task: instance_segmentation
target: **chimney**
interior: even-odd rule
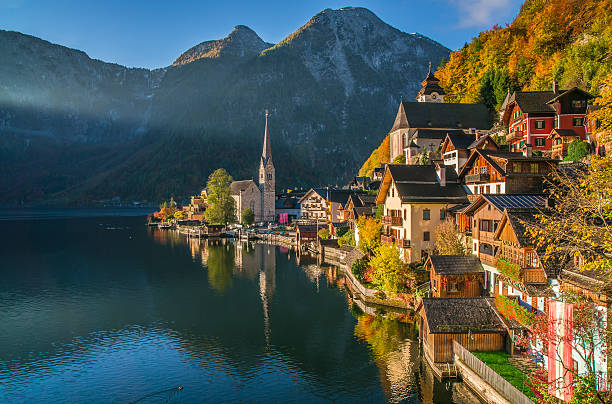
[[[553,80],[552,85],[552,89],[553,93],[558,94],[558,82],[555,80]]]
[[[445,187],[446,185],[446,165],[442,164],[439,167],[439,174],[440,182],[440,186]]]
[[[531,158],[532,156],[532,145],[530,144],[526,144],[524,149],[523,151],[523,155],[526,157]]]

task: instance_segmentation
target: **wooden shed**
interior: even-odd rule
[[[298,225],[296,228],[296,238],[298,245],[301,244],[316,241],[318,237],[318,230],[326,228],[326,224],[318,225]]]
[[[495,308],[493,299],[481,297],[475,298],[424,298],[419,308],[420,322],[420,335],[426,357],[432,363],[447,363],[453,361],[453,348],[452,341],[455,340],[471,351],[503,351],[505,347],[505,338],[507,330]]]
[[[468,256],[448,255],[433,255],[428,258],[424,266],[430,270],[430,280],[432,296],[437,298],[454,297],[477,297],[482,296],[484,280],[484,271],[478,257],[473,255]]]
[[[204,224],[202,227],[202,234],[207,236],[208,237],[216,237],[220,236],[221,232],[224,230],[225,226],[223,225],[208,224]]]

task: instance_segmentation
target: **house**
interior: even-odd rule
[[[491,136],[478,132],[472,133],[468,133],[462,134],[448,134],[440,146],[440,153],[445,165],[453,167],[458,174],[460,170],[467,161],[471,153],[471,150],[476,148],[490,150],[497,150],[500,148]]]
[[[277,196],[275,204],[276,220],[280,223],[290,223],[296,220],[301,218],[301,208],[299,203],[299,199],[295,197],[291,194],[284,194]]]
[[[341,222],[345,221],[343,218],[343,211],[346,203],[348,202],[349,196],[353,195],[366,194],[364,191],[341,190],[332,188],[327,188],[325,191],[327,206],[328,204],[328,221],[332,223]]]
[[[469,189],[472,194],[506,194],[537,193],[542,192],[544,177],[549,174],[558,162],[549,158],[532,155],[531,148],[527,147],[524,153],[478,149],[473,149],[467,161],[459,172],[459,178]]]
[[[386,165],[388,164],[384,163],[379,167],[374,168],[373,175],[372,179],[374,180],[372,181],[382,181],[382,178],[384,174],[386,167]]]
[[[298,201],[301,208],[301,218],[306,220],[326,222],[327,218],[328,205],[327,205],[325,189],[317,188],[312,188]]]
[[[348,222],[349,227],[354,230],[356,223],[360,216],[371,217],[375,215],[376,209],[376,195],[366,194],[351,194],[349,197],[342,210],[341,215],[343,221]]]
[[[207,205],[207,192],[204,188],[198,196],[191,196],[189,205],[185,206],[186,215],[188,220],[195,220],[200,221],[204,220],[204,213],[206,209]]]
[[[587,109],[587,102],[594,97],[590,94],[575,87],[568,90],[559,90],[556,82],[553,82],[552,91],[517,91],[507,95],[500,112],[502,123],[509,128],[506,138],[509,145],[510,151],[521,151],[529,144],[535,149],[543,152],[552,150],[552,143],[548,136],[553,129],[573,129],[584,141],[586,137],[586,130],[584,124],[585,116]]]
[[[541,261],[539,256],[542,252],[535,249],[529,238],[526,228],[528,223],[537,221],[536,215],[540,213],[543,209],[533,208],[514,208],[507,207],[494,235],[494,241],[499,242],[500,246],[495,255],[495,263],[496,271],[492,274],[491,285],[492,293],[517,298],[519,303],[528,310],[542,312],[546,312],[545,300],[553,294],[549,283],[557,278],[560,268],[558,263]]]
[[[423,343],[423,349],[426,359],[431,363],[447,363],[453,361],[453,339],[471,351],[503,351],[505,347],[505,338],[507,330],[491,298],[481,297],[469,297],[467,298],[423,298],[418,310],[420,317],[419,333]]]
[[[483,292],[484,278],[484,272],[478,257],[474,256],[444,255],[432,255],[428,257],[424,267],[430,271],[430,284],[431,296],[435,298],[460,297],[477,297],[482,296]]]
[[[391,245],[395,245],[399,248],[401,256],[406,263],[419,262],[435,249],[436,229],[439,224],[446,219],[447,209],[459,204],[468,203],[466,192],[459,182],[456,174],[452,168],[442,165],[437,169],[432,165],[419,166],[415,165],[390,165],[387,168],[376,199],[376,204],[384,204],[383,215],[380,222],[385,226],[381,242]]]
[[[439,103],[439,96],[443,96],[434,75],[430,73],[422,84],[423,86],[417,97],[418,102],[400,102],[395,121],[389,133],[390,141],[390,161],[394,161],[396,157],[404,155],[410,158],[424,151],[435,152],[448,133],[462,134],[463,130],[472,128],[480,130],[490,129],[489,112],[484,104]]]
[[[224,229],[225,227],[224,225],[220,225],[210,224],[204,223],[201,230],[203,235],[205,235],[208,237],[219,237]]]
[[[269,131],[268,120],[269,114],[267,109],[265,115],[266,119],[265,124],[263,148],[259,164],[259,186],[252,180],[233,181],[230,187],[231,195],[235,203],[235,217],[240,220],[242,213],[245,209],[249,208],[254,212],[256,222],[260,222],[264,221],[269,222],[274,221],[275,217],[275,170],[272,158],[271,147],[271,141]]]
[[[552,146],[552,153],[551,158],[559,160],[563,160],[564,157],[567,156],[567,151],[570,143],[571,143],[575,140],[581,140],[580,136],[572,129],[553,129],[547,139],[551,140]]]
[[[318,231],[323,228],[325,228],[325,225],[318,226],[316,225],[296,225],[296,241],[298,245],[305,243],[316,241],[318,240]]]

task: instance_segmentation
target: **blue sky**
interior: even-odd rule
[[[387,23],[405,32],[419,32],[452,49],[459,48],[482,30],[491,28],[494,24],[505,25],[513,20],[522,4],[521,0],[434,0],[424,1],[402,0],[341,1],[329,0],[289,1],[285,0],[263,1],[233,0],[200,1],[192,0],[159,1],[155,0],[0,0],[0,29],[13,30],[32,35],[63,45],[85,51],[91,57],[128,66],[153,68],[167,66],[185,50],[202,41],[221,38],[227,35],[236,24],[248,25],[267,42],[278,42],[304,24],[314,15],[323,9],[350,6],[367,7]]]

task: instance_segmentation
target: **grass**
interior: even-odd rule
[[[504,352],[472,352],[472,354],[482,361],[502,377],[509,382],[520,391],[521,391],[528,397],[533,400],[537,399],[529,387],[524,383],[528,378],[528,376],[509,362],[508,359],[510,355]]]

